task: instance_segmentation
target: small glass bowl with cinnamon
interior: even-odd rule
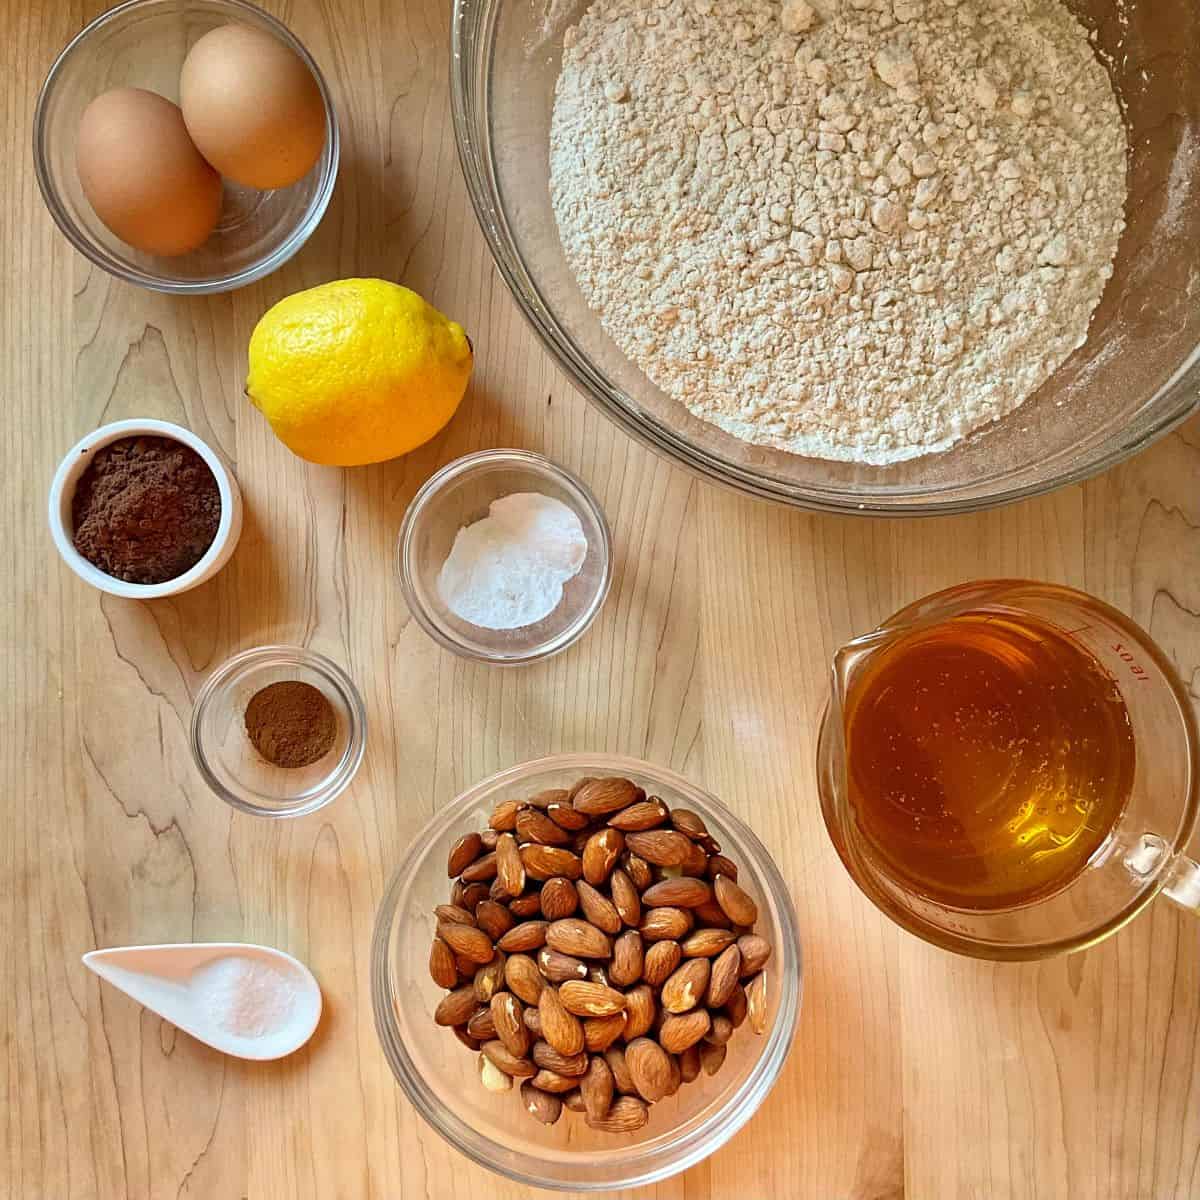
[[[193,708],[189,740],[197,767],[208,786],[232,807],[251,815],[272,818],[304,816],[328,804],[346,789],[360,766],[365,748],[367,714],[357,687],[342,668],[323,655],[299,646],[268,645],[238,653],[216,669],[202,685]]]

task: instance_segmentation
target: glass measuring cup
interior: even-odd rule
[[[1143,630],[1114,608],[1084,593],[1069,588],[1023,580],[989,580],[961,585],[926,597],[896,613],[873,632],[850,641],[835,653],[831,697],[821,721],[817,757],[819,795],[825,822],[837,852],[857,885],[886,915],[913,934],[947,950],[993,960],[1034,959],[1085,948],[1114,933],[1161,893],[1200,915],[1200,866],[1184,853],[1200,811],[1200,736],[1189,698],[1168,660]],[[966,613],[1029,614],[1052,624],[1091,653],[1113,679],[1126,705],[1135,743],[1135,769],[1129,799],[1120,818],[1081,871],[1059,891],[1021,907],[981,911],[951,907],[923,895],[888,873],[884,864],[868,852],[847,792],[844,732],[845,699],[871,658],[904,634]]]

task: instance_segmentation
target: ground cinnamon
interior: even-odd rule
[[[174,579],[191,569],[206,554],[217,533],[221,512],[219,487],[211,469],[193,449],[171,438],[134,436],[118,440],[97,450],[78,481],[72,501],[73,543],[78,552],[102,572],[132,584],[154,584]]]
[[[326,755],[333,746],[337,732],[337,716],[329,700],[318,688],[300,681],[289,680],[273,683],[256,692],[247,705],[244,718],[247,734],[258,752],[271,764],[285,768],[298,768],[311,765]]]

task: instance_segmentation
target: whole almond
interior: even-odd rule
[[[464,883],[458,904],[473,913],[478,904],[488,897],[489,890],[486,882]]]
[[[600,1017],[611,1016],[624,1010],[626,1006],[626,996],[610,987],[588,981],[570,980],[559,986],[559,999],[568,1012],[581,1017]]]
[[[705,1042],[699,1044],[699,1053],[702,1067],[705,1073],[710,1076],[714,1075],[724,1063],[726,1055],[726,1045]]]
[[[496,953],[490,962],[479,967],[474,974],[473,983],[477,1000],[482,1004],[488,1004],[496,993],[503,990],[506,961],[506,957],[501,953]]]
[[[691,910],[699,927],[708,927],[728,929],[732,927],[732,923],[713,898]]]
[[[560,1095],[573,1090],[578,1084],[578,1078],[564,1076],[552,1070],[540,1068],[530,1081],[533,1086],[543,1091]]]
[[[497,868],[495,851],[491,851],[478,858],[462,871],[460,878],[466,883],[487,882],[496,876]]]
[[[639,925],[641,918],[641,902],[638,892],[629,876],[623,868],[618,867],[612,871],[609,883],[612,902],[625,925],[635,928]]]
[[[489,828],[480,832],[481,845],[484,850],[491,851],[495,849],[498,843],[500,835],[500,831]]]
[[[670,821],[673,828],[691,838],[696,839],[704,837],[708,832],[703,819],[690,810],[682,808],[675,808],[670,810]]]
[[[511,900],[508,906],[509,912],[515,917],[526,918],[536,915],[540,910],[540,894],[533,892]]]
[[[523,1106],[532,1117],[544,1125],[552,1125],[560,1118],[563,1107],[562,1098],[535,1086],[531,1080],[521,1084],[520,1094]]]
[[[712,890],[708,884],[701,879],[682,876],[681,877],[664,879],[648,888],[641,896],[641,903],[645,908],[670,907],[694,909],[704,904],[712,899]]]
[[[602,884],[607,880],[625,846],[625,836],[620,830],[607,828],[593,833],[587,838],[582,853],[582,873],[585,879],[594,886]]]
[[[451,1028],[451,1031],[458,1041],[473,1053],[479,1053],[480,1041],[472,1037],[464,1026],[456,1026]]]
[[[711,1020],[708,1011],[702,1007],[679,1015],[669,1015],[665,1018],[659,1031],[659,1040],[664,1050],[677,1054],[700,1042],[710,1029]]]
[[[590,923],[606,933],[615,935],[622,930],[622,920],[613,902],[603,895],[588,882],[582,880],[576,885],[580,906],[585,916]]]
[[[707,958],[692,958],[684,961],[663,984],[660,1000],[663,1007],[668,1013],[677,1014],[687,1012],[696,1007],[704,995],[710,980],[710,964]]]
[[[566,789],[546,789],[526,799],[525,805],[544,811],[548,809],[552,804],[565,802],[569,800],[570,792]]]
[[[678,1055],[682,1083],[692,1083],[700,1074],[701,1067],[698,1046],[693,1044]]]
[[[499,839],[496,850],[497,876],[498,886],[510,897],[516,898],[525,890],[526,873],[516,839],[512,833],[503,833]]]
[[[648,862],[640,856],[627,850],[620,860],[623,868],[629,876],[636,889],[641,893],[653,883],[653,872]]]
[[[473,926],[477,923],[473,912],[461,906],[452,904],[443,904],[436,907],[434,911],[439,922],[443,921],[451,923]]]
[[[636,986],[625,993],[626,1004],[624,1037],[627,1042],[645,1034],[652,1028],[657,1010],[657,1006],[653,991],[647,984],[643,983]]]
[[[741,976],[748,977],[757,974],[769,960],[772,952],[770,943],[763,937],[752,933],[745,934],[738,938],[737,944],[741,954]]]
[[[557,876],[549,879],[544,883],[540,893],[541,913],[549,921],[561,919],[572,915],[578,907],[579,899],[575,884],[564,877]]]
[[[680,943],[684,957],[716,957],[735,941],[734,931],[714,928],[697,929]]]
[[[522,1015],[523,1011],[520,1001],[510,992],[498,992],[491,997],[490,1010],[497,1035],[511,1053],[518,1058],[525,1057],[528,1053],[531,1041],[530,1032],[524,1024]]]
[[[678,940],[688,934],[692,927],[693,920],[688,910],[672,907],[661,907],[644,912],[640,927],[640,931],[645,941]]]
[[[585,1073],[580,1081],[579,1086],[585,1109],[589,1117],[594,1120],[600,1120],[608,1114],[614,1097],[615,1087],[612,1071],[604,1057],[598,1054],[592,1056]]]
[[[635,1094],[637,1090],[627,1064],[623,1047],[613,1046],[604,1051],[603,1056],[612,1073],[615,1087],[617,1091],[624,1095]]]
[[[488,899],[480,902],[475,911],[475,917],[479,928],[485,932],[495,943],[515,924],[515,919],[507,907],[495,901]]]
[[[715,897],[720,906],[735,925],[753,926],[758,918],[757,906],[751,898],[736,882],[724,875],[718,873],[713,881]]]
[[[580,1090],[577,1088],[561,1096],[563,1108],[570,1112],[579,1113],[583,1113],[586,1111]]]
[[[532,1005],[527,1005],[524,1010],[523,1015],[524,1022],[534,1037],[540,1039],[542,1035],[540,1012],[538,1008]]]
[[[466,1024],[478,1008],[473,985],[468,983],[449,992],[441,999],[435,1010],[434,1019],[437,1024],[443,1026],[456,1026]]]
[[[537,1005],[543,985],[542,976],[533,958],[523,954],[515,954],[508,957],[505,962],[504,975],[508,989],[527,1005]]]
[[[723,1009],[729,1017],[735,1029],[739,1027],[746,1019],[748,1008],[748,1002],[745,988],[739,983],[733,989]]]
[[[575,809],[591,817],[602,816],[615,812],[643,799],[645,793],[630,780],[618,777],[608,777],[588,780],[572,794],[572,804]]]
[[[493,829],[499,831],[512,831],[516,826],[517,817],[521,807],[521,802],[510,800],[500,802],[496,805],[489,820],[489,826]]]
[[[589,824],[589,817],[572,806],[568,800],[551,802],[545,811],[551,819],[565,831],[573,833],[583,829]]]
[[[462,883],[461,879],[455,879],[451,886],[450,899],[450,903],[456,906],[469,907],[462,901],[466,886]]]
[[[533,808],[525,808],[518,814],[516,828],[517,839],[522,842],[533,842],[546,845],[562,846],[570,841],[570,835],[545,813]]]
[[[649,1120],[649,1108],[641,1099],[631,1095],[623,1095],[613,1102],[607,1114],[602,1118],[584,1117],[590,1128],[603,1132],[618,1133],[630,1133],[642,1128]]]
[[[491,882],[487,898],[495,902],[502,903],[506,903],[512,898],[498,874]],[[499,871],[499,861],[498,863],[498,873]]]
[[[479,965],[476,961],[457,951],[453,951],[456,969],[461,982],[473,982],[474,975]]]
[[[704,1040],[717,1045],[723,1045],[729,1040],[734,1031],[732,1022],[728,1016],[723,1013],[717,1013],[711,1017],[711,1027]]]
[[[623,1013],[603,1018],[591,1018],[584,1021],[585,1045],[588,1051],[596,1053],[606,1050],[623,1035],[625,1026],[625,1014]]]
[[[678,943],[672,940],[661,940],[646,948],[642,976],[643,980],[652,987],[656,988],[660,987],[681,962],[682,952]]]
[[[713,960],[708,988],[704,998],[705,1005],[710,1008],[720,1008],[725,1004],[738,982],[742,963],[741,951],[736,943],[728,946]],[[700,958],[690,961],[706,961]]]
[[[560,847],[544,846],[534,843],[530,843],[520,848],[521,858],[528,876],[538,880],[547,880],[555,876],[563,876],[572,880],[578,879],[582,873],[582,863],[580,857],[570,850]]]
[[[540,974],[553,983],[561,983],[572,979],[581,980],[587,977],[587,965],[582,960],[548,948],[544,948],[538,953],[537,964]]]
[[[706,869],[706,873],[710,880],[715,879],[716,875],[721,874],[736,882],[738,877],[738,868],[731,860],[718,853],[714,853],[710,856]]]
[[[630,850],[649,863],[659,866],[681,866],[690,855],[692,843],[685,835],[669,829],[655,829],[642,832],[637,832],[626,835],[626,843]]]
[[[499,1070],[486,1055],[480,1053],[478,1057],[478,1069],[481,1082],[486,1090],[495,1093],[511,1090],[512,1084],[512,1077]]]
[[[472,1037],[481,1042],[486,1042],[497,1038],[497,1033],[489,1006],[477,1010],[467,1023],[467,1031]]]
[[[668,816],[667,806],[659,799],[652,798],[631,805],[613,815],[609,820],[608,825],[624,831],[642,831],[654,828],[665,823]]]
[[[553,1071],[562,1076],[580,1077],[588,1070],[588,1055],[584,1052],[569,1056],[563,1055],[544,1040],[539,1040],[534,1043],[531,1051],[533,1060],[539,1068]]]
[[[581,1052],[585,1046],[583,1028],[579,1020],[564,1007],[554,987],[544,986],[539,1001],[543,1039],[563,1055],[570,1056]]]
[[[647,1102],[654,1103],[663,1098],[670,1083],[671,1069],[666,1052],[657,1042],[647,1037],[637,1037],[628,1043],[625,1049],[625,1060],[637,1091]]]
[[[664,1094],[666,1098],[675,1095],[678,1091],[682,1083],[682,1078],[681,1069],[677,1055],[667,1053],[667,1057],[670,1070],[670,1076],[667,1088]]]
[[[562,953],[581,958],[608,959],[612,951],[611,940],[601,931],[587,922],[576,918],[566,918],[550,923],[546,930],[546,944]]]
[[[494,952],[494,946],[487,934],[475,926],[439,920],[437,928],[438,934],[452,949],[478,964],[486,963],[492,959]]]
[[[498,948],[507,953],[523,953],[540,948],[545,942],[549,923],[543,920],[525,920],[513,926],[497,943]]]
[[[451,848],[448,856],[447,875],[452,878],[456,877],[479,856],[482,850],[482,841],[478,832],[470,832],[457,839]]]
[[[749,1024],[756,1034],[761,1034],[765,1032],[767,1021],[766,972],[759,972],[745,987]]]
[[[435,936],[431,944],[429,959],[429,969],[431,977],[438,986],[449,989],[454,989],[458,976],[453,953],[444,939]]]
[[[619,935],[615,940],[613,946],[613,957],[610,963],[608,975],[610,984],[620,987],[627,987],[636,983],[641,977],[644,965],[644,943],[637,930],[629,929]]]

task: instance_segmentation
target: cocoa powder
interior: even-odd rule
[[[257,691],[247,705],[244,718],[247,734],[260,755],[273,765],[285,768],[299,768],[311,765],[326,755],[333,746],[337,732],[337,718],[329,699],[317,688],[301,681],[287,680],[271,684]]]
[[[98,569],[115,578],[134,584],[154,584],[174,579],[191,569],[206,554],[216,535],[221,515],[220,493],[212,470],[194,450],[178,441],[164,437],[136,436],[118,440],[96,451],[79,480],[72,501],[73,542],[77,551]]]

